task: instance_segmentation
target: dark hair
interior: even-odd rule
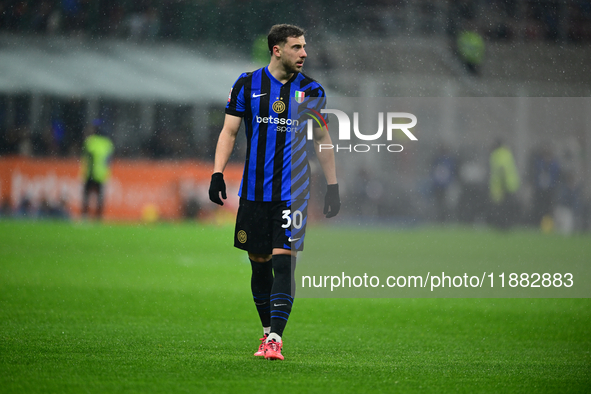
[[[271,27],[271,28],[267,37],[269,51],[272,55],[274,45],[285,44],[290,36],[296,38],[304,35],[305,31],[301,28],[297,26],[288,24],[279,24]]]

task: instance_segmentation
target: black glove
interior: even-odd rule
[[[341,204],[339,195],[339,191],[338,184],[327,185],[327,191],[325,197],[325,204],[323,212],[326,216],[326,218],[330,218],[336,216],[340,209]]]
[[[220,198],[219,194],[220,192],[223,199],[227,199],[226,190],[226,185],[223,178],[223,174],[220,172],[219,172],[212,174],[212,176],[209,191],[209,197],[211,201],[219,205],[223,205],[223,201]]]

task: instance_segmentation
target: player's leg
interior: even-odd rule
[[[290,315],[293,303],[295,289],[293,285],[296,255],[289,250],[277,248],[273,250],[273,256],[272,261],[274,276],[273,286],[271,290],[271,332],[279,336],[278,340],[282,335]]]
[[[98,220],[102,219],[104,203],[104,188],[102,183],[96,182],[95,188],[96,190],[97,207],[96,212],[96,216]]]
[[[254,301],[263,329],[263,337],[255,356],[263,356],[263,345],[270,331],[270,296],[273,283],[273,276],[270,233],[270,226],[268,210],[269,203],[254,202],[241,199],[237,215],[234,246],[248,252],[252,270],[251,279],[251,289]]]
[[[89,204],[90,185],[90,181],[86,181],[84,185],[83,191],[82,206],[81,214],[83,218],[87,217]]]
[[[263,327],[263,335],[260,346],[254,356],[264,356],[264,344],[270,332],[271,328],[270,319],[271,319],[270,308],[270,296],[273,283],[273,272],[271,255],[248,253],[252,268],[251,283],[251,288],[253,299]]]
[[[274,277],[273,286],[271,292],[271,333],[267,339],[265,358],[284,360],[281,351],[283,344],[282,336],[291,313],[295,294],[295,271],[297,251],[302,250],[307,218],[307,201],[303,201],[286,202],[278,209],[282,215],[278,221],[278,214],[274,215],[276,232],[274,237],[272,258]]]
[[[291,250],[279,249],[275,248],[273,252],[272,262],[274,275],[274,279],[271,294],[270,304],[271,308],[271,327],[269,336],[267,337],[265,349],[265,358],[270,359],[284,359],[281,350],[283,343],[282,336],[291,312],[294,300],[293,296],[295,289],[293,285],[295,264],[296,257]]]

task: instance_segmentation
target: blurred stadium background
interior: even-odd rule
[[[557,228],[566,233],[590,230],[591,115],[591,2],[582,0],[490,0],[434,1],[412,0],[351,2],[307,1],[300,2],[167,0],[163,1],[64,0],[26,1],[0,1],[0,188],[2,216],[42,216],[52,212],[75,218],[79,211],[82,185],[78,176],[78,162],[87,124],[96,117],[103,119],[116,147],[113,175],[107,191],[107,218],[139,220],[222,217],[207,200],[209,173],[229,88],[241,72],[255,69],[267,60],[258,43],[273,23],[296,23],[307,29],[308,55],[305,72],[320,81],[334,97],[444,97],[446,122],[437,137],[420,141],[420,152],[389,157],[387,167],[369,160],[361,164],[337,156],[345,206],[340,220],[363,220],[410,223],[435,221],[477,223],[484,221],[488,182],[488,154],[494,139],[502,135],[513,150],[522,182],[519,194],[521,225],[540,226],[533,202],[542,159],[560,169],[551,175],[552,210],[543,214],[549,218],[566,209],[573,220]],[[514,112],[497,113],[493,116],[510,118],[506,131],[471,130],[463,118],[466,110],[460,97],[510,97]],[[570,97],[575,127],[566,130],[540,117],[539,108],[533,108],[527,97]],[[484,55],[475,73],[463,65],[458,39],[465,30],[475,31],[483,39]],[[437,157],[451,161],[452,176],[445,179],[444,212],[439,209],[434,191]],[[232,190],[238,186],[244,149],[236,150],[228,176]],[[225,206],[228,216],[237,203],[235,197]]]

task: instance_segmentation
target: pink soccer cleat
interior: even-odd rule
[[[281,353],[282,345],[282,341],[278,342],[273,339],[270,341],[265,343],[264,350],[264,355],[265,359],[270,360],[284,360],[284,356]]]
[[[264,356],[265,343],[268,336],[268,334],[265,334],[263,338],[260,338],[261,344],[260,344],[258,349],[254,354],[254,356]]]

